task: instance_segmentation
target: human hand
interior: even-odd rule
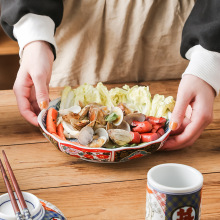
[[[54,57],[53,53],[48,42],[42,41],[34,41],[25,46],[23,53],[21,65],[18,72],[13,88],[14,92],[16,96],[18,107],[21,114],[25,119],[34,125],[38,127],[37,116],[41,110],[39,109],[47,108],[49,101],[49,96],[48,92],[49,88],[49,84],[51,76],[52,68]]]
[[[171,117],[170,128],[174,131],[172,131],[170,136],[161,149],[164,150],[175,150],[183,148],[192,145],[199,137],[204,129],[211,123],[213,115],[213,105],[215,96],[215,92],[213,88],[207,83],[201,79],[195,76],[191,75],[185,75],[182,79],[180,83],[177,95],[177,100]]]

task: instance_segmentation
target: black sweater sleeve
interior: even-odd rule
[[[199,44],[204,48],[211,51],[220,52],[220,0],[197,0],[194,7],[191,12],[185,24],[183,29],[181,47],[180,52],[182,57],[186,59],[185,55],[188,50],[192,47]]]
[[[33,14],[49,16],[54,22],[55,24],[55,30],[60,24],[62,19],[63,13],[63,1],[61,0],[0,0],[1,8],[1,24],[5,32],[14,40],[16,40],[13,34],[13,25],[17,23],[23,16],[29,13],[33,13]]]

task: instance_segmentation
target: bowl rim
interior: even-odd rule
[[[39,199],[33,194],[28,192],[22,191],[22,193],[24,197],[24,199],[29,201],[30,202],[35,204],[35,207],[32,211],[31,209],[31,213],[32,217],[33,217],[41,211],[42,207],[42,206]],[[0,219],[3,218],[5,218],[9,220],[13,220],[17,218],[13,215],[15,214],[5,214],[1,212],[0,213]],[[10,201],[9,194],[7,193],[5,193],[0,196],[1,200],[6,199],[9,201]],[[16,200],[18,200],[17,196],[15,193]],[[2,204],[3,204],[6,202],[4,201]]]
[[[60,97],[53,100],[49,103],[49,107],[47,109],[43,109],[39,114],[37,120],[38,118],[38,123],[41,128],[46,134],[50,136],[57,141],[57,142],[62,144],[63,143],[67,145],[71,145],[87,150],[103,150],[106,152],[106,151],[113,152],[125,150],[134,149],[138,149],[143,148],[156,143],[159,143],[165,140],[168,134],[169,135],[171,131],[171,130],[172,129],[168,128],[167,132],[162,135],[161,137],[154,141],[148,142],[143,143],[132,147],[128,146],[129,147],[108,148],[92,148],[82,145],[77,142],[75,142],[65,141],[58,138],[46,130],[46,129],[43,125],[42,121],[42,117],[47,110],[51,107],[51,102],[56,103],[60,101],[61,99],[61,97]],[[170,120],[171,116],[171,112],[168,113],[168,117]],[[157,149],[159,149],[163,146],[161,146]]]

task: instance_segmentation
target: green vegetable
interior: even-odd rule
[[[82,103],[84,106],[90,103],[96,103],[101,104],[101,100],[100,95],[98,90],[91,85],[85,83],[74,90],[75,94],[75,98],[74,105],[79,105],[79,103]]]
[[[118,115],[115,113],[113,112],[105,117],[105,121],[111,122],[114,121],[118,118]]]
[[[161,102],[158,108],[157,113],[155,116],[157,117],[161,117],[168,118],[168,112],[172,112],[174,108],[175,104],[175,101],[173,97],[172,96],[168,96],[170,97],[165,98],[163,102]]]
[[[147,115],[149,115],[151,107],[151,95],[149,91],[149,87],[141,86],[134,86],[131,88],[127,87],[127,103],[128,107],[129,107],[134,110],[144,114]]]
[[[61,110],[66,108],[66,104],[68,95],[71,90],[71,87],[70,86],[66,86],[62,92],[61,98],[61,102],[60,107]]]
[[[109,94],[109,92],[106,86],[105,86],[100,82],[99,82],[96,87],[96,88],[98,91],[100,95],[101,100],[101,104],[108,107],[112,107],[114,106],[111,100],[111,98]]]
[[[66,99],[65,105],[65,109],[69,108],[74,105],[74,102],[75,94],[73,90],[69,91],[69,92]]]
[[[157,94],[155,95],[154,96],[154,97],[152,101],[152,104],[150,112],[150,116],[154,116],[156,117],[158,109],[161,103],[163,103],[165,98],[164,95],[161,95]]]
[[[96,87],[86,83],[82,85],[77,88],[72,90],[70,86],[65,87],[62,93],[61,100],[60,109],[65,109],[70,107],[74,105],[78,105],[82,104],[84,106],[91,103],[97,103],[110,108],[117,105],[121,103],[125,103],[131,110],[140,112],[148,116],[161,117],[168,118],[168,112],[172,112],[175,104],[175,102],[172,96],[166,98],[162,95],[156,94],[151,101],[151,94],[148,86],[134,86],[131,88],[127,85],[125,85],[121,88],[116,87],[108,91],[107,87],[100,82],[99,82]],[[107,117],[107,121],[112,121],[116,120],[115,112],[113,116],[111,114]]]
[[[159,117],[169,118],[168,117],[168,113],[169,111],[172,112],[175,105],[175,101],[172,96],[170,96],[166,98],[162,95],[156,94],[153,99],[152,103],[152,107],[150,112],[150,116]]]
[[[116,87],[116,88],[111,89],[109,92],[109,94],[111,98],[111,100],[114,106],[116,106],[121,103],[126,103],[127,101],[127,91],[125,89]]]

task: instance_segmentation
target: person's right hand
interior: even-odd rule
[[[23,53],[21,65],[18,72],[13,88],[14,92],[16,96],[18,107],[22,116],[29,122],[34,125],[38,127],[37,116],[41,109],[47,108],[49,101],[49,96],[48,92],[54,58],[52,50],[48,42],[42,41],[34,41],[25,46]]]

